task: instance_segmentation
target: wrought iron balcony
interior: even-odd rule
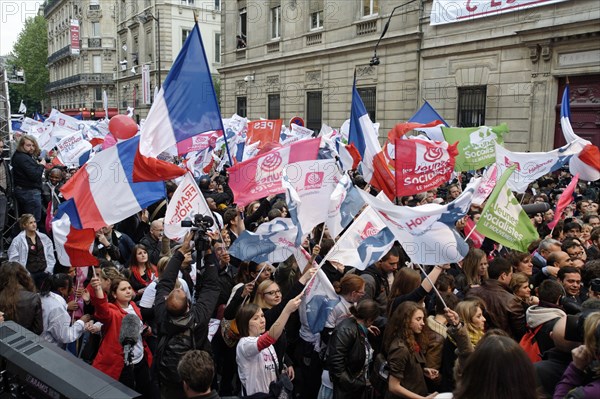
[[[68,45],[53,53],[49,56],[47,60],[49,65],[69,56],[70,56],[70,45]]]
[[[99,85],[114,84],[113,74],[92,73],[90,74],[80,74],[49,83],[46,87],[46,91],[48,92],[69,87],[79,86],[86,85]]]

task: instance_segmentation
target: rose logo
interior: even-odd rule
[[[309,173],[307,176],[306,182],[311,185],[315,185],[321,182],[321,178],[320,174],[316,173]]]
[[[270,154],[263,158],[260,168],[264,171],[268,173],[273,172],[279,168],[282,163],[282,159],[280,154],[277,151],[276,153]]]
[[[379,233],[379,229],[370,222],[368,222],[361,234],[361,239],[365,239],[368,237],[374,236]]]
[[[430,162],[434,162],[440,159],[443,155],[443,151],[441,148],[437,147],[428,147],[424,156],[425,161]]]

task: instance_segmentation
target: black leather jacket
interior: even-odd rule
[[[331,380],[334,386],[334,398],[361,398],[366,386],[366,379],[364,371],[364,367],[366,358],[365,341],[365,336],[360,332],[360,327],[355,318],[351,317],[344,320],[336,326],[329,340],[327,362]]]
[[[169,315],[166,309],[166,298],[175,286],[175,282],[184,256],[177,250],[166,267],[156,287],[155,308],[154,306],[159,342],[155,357],[155,361],[158,366],[161,383],[169,383],[176,384],[181,383],[176,371],[177,365],[181,357],[191,349],[203,350],[211,353],[211,347],[208,338],[208,324],[217,302],[218,296],[220,291],[218,281],[216,259],[213,254],[204,256],[205,272],[197,277],[195,290],[198,294],[197,300],[186,314],[180,317],[174,317]]]

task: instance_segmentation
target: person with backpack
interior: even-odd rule
[[[399,267],[400,257],[399,251],[396,247],[392,247],[380,260],[369,266],[363,271],[356,271],[365,281],[366,285],[363,300],[368,299],[374,300],[379,306],[381,315],[385,315],[387,311],[388,299],[390,292],[390,288],[393,282],[393,275]]]
[[[212,314],[215,308],[220,291],[218,280],[217,262],[211,247],[204,252],[203,274],[198,274],[196,281],[195,294],[196,301],[192,306],[183,289],[175,287],[178,273],[186,254],[191,251],[190,243],[195,233],[191,232],[186,235],[183,244],[174,254],[167,265],[156,287],[155,308],[155,318],[158,329],[158,342],[153,370],[158,376],[162,398],[184,397],[180,376],[177,373],[177,365],[182,357],[187,351],[195,349],[211,352],[210,343],[208,339],[208,325]],[[202,254],[198,254],[197,259],[201,259]]]
[[[555,346],[550,335],[556,322],[561,318],[566,317],[566,313],[559,307],[559,302],[563,294],[561,284],[555,280],[544,280],[538,289],[539,304],[532,306],[527,309],[526,316],[528,331],[520,341],[520,345],[526,352],[533,363],[541,361],[544,353]]]

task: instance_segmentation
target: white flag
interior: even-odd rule
[[[27,108],[23,102],[23,100],[21,100],[18,112],[22,114],[25,114],[27,112]]]
[[[341,177],[334,159],[324,159],[299,162],[287,165],[282,171],[282,184],[286,191],[286,199],[291,218],[297,225],[302,236],[307,235],[315,226],[326,221],[328,216],[330,197]]]
[[[181,227],[182,220],[194,220],[194,215],[199,214],[207,216],[214,217],[205,200],[192,175],[188,172],[184,176],[168,205],[164,220],[164,232],[167,237],[175,241],[181,242],[186,234],[190,231],[191,227]]]

